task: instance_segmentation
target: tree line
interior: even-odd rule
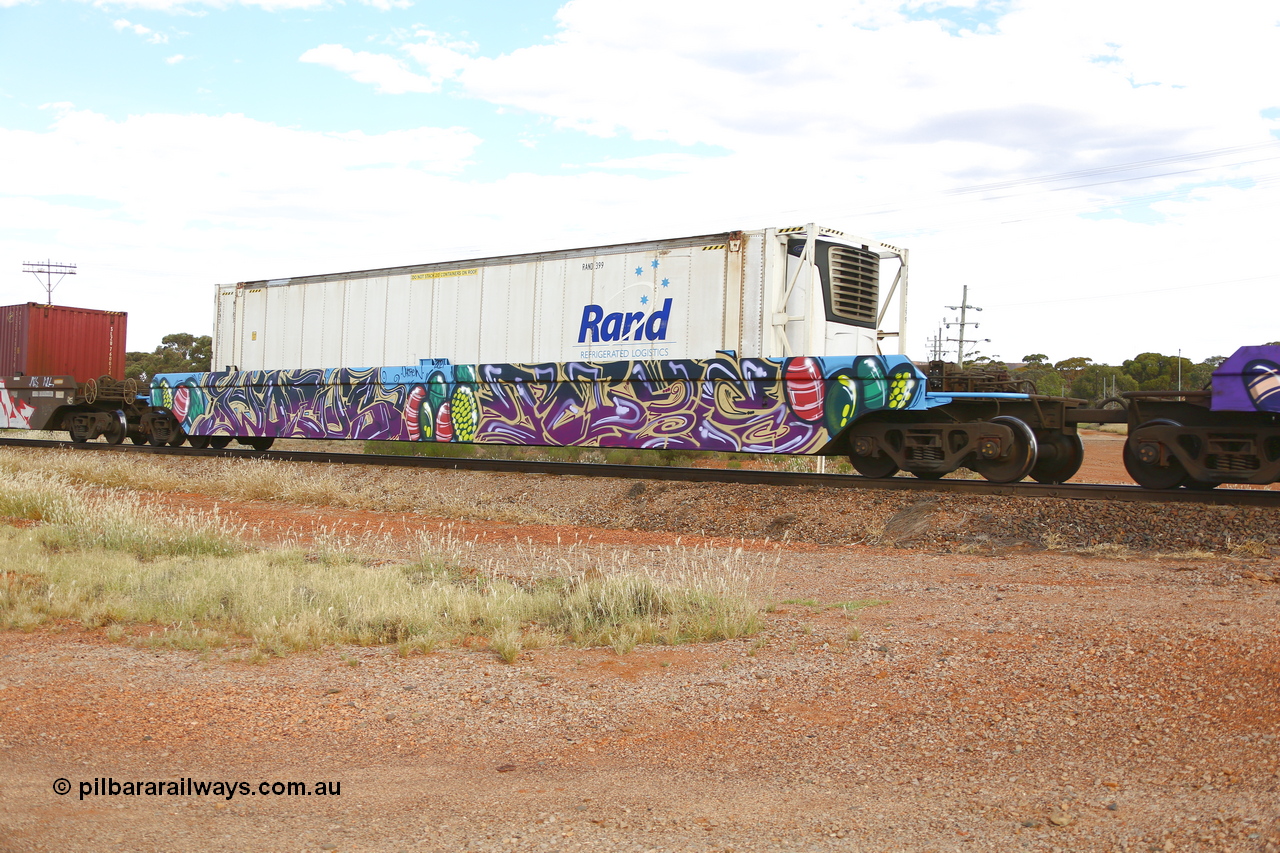
[[[204,372],[210,371],[212,355],[212,336],[195,336],[184,332],[163,336],[162,343],[152,352],[126,352],[125,377],[148,381],[157,374],[166,373]]]
[[[1008,371],[1015,377],[1034,381],[1040,394],[1081,398],[1094,402],[1130,391],[1200,390],[1208,386],[1213,371],[1225,361],[1227,356],[1213,356],[1197,363],[1185,358],[1147,351],[1116,365],[1095,363],[1090,357],[1077,356],[1050,363],[1046,354],[1036,353],[1024,356],[1021,363]],[[1008,365],[988,359],[990,365],[1009,369]],[[1279,341],[1266,345],[1280,345]]]

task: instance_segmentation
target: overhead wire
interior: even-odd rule
[[[1002,181],[957,188],[944,191],[948,195],[989,191],[1010,188],[1014,186],[1056,182],[1062,180],[1128,171],[1140,168],[1183,162],[1187,162],[1230,154],[1280,147],[1280,139],[1266,142],[1150,159],[1103,167]]]
[[[927,196],[919,196],[912,200],[888,202],[869,205],[857,210],[823,217],[831,220],[883,215],[963,204],[965,200],[953,197],[979,193],[1035,186],[1086,177],[1116,173],[1154,166],[1193,161],[1252,151],[1280,148],[1280,139],[1266,142],[1137,161],[1109,166],[952,188]],[[1190,174],[1218,169],[1231,169],[1279,159],[1278,153],[1276,156],[1222,163],[1175,171],[1132,175],[1112,180],[1058,187],[1041,187],[1035,192],[1058,192]],[[997,201],[1013,198],[1026,197],[1029,193],[991,196],[980,201]],[[1174,193],[1181,191],[1176,189],[1165,192]]]
[[[1160,293],[1206,287],[1248,283],[1280,278],[1280,272],[1233,279],[1135,291],[1115,292],[1085,296],[1068,297],[1064,298],[1007,303],[998,303],[986,306],[991,308],[1002,307],[1018,307],[1090,300],[1119,298],[1156,293]]]

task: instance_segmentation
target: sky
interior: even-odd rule
[[[907,353],[922,359],[966,287],[980,353],[1012,361],[1032,353],[1116,363],[1148,350],[1199,360],[1280,338],[1280,12],[1275,0],[1229,0],[1212,8],[1147,0],[839,0],[787,4],[757,0],[508,2],[417,0],[0,0],[0,305],[44,300],[44,285],[22,265],[47,260],[78,265],[53,291],[59,304],[129,311],[129,349],[152,350],[168,332],[211,333],[214,284],[816,222],[911,250]]]

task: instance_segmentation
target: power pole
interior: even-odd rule
[[[23,264],[24,272],[31,272],[39,280],[41,275],[46,276],[43,283],[47,296],[47,304],[52,304],[52,293],[65,275],[76,275],[76,264],[55,263],[47,260],[43,262],[28,262]],[[51,278],[55,273],[60,277],[56,282]]]
[[[927,340],[929,351],[931,355],[931,361],[941,361],[945,351],[943,347],[944,340],[942,328],[940,326],[937,331],[937,335]]]
[[[967,304],[967,286],[963,286],[962,295],[962,304],[958,306],[945,306],[950,310],[960,310],[959,320],[943,323],[948,329],[954,326],[959,326],[959,337],[955,339],[949,338],[945,340],[957,342],[957,366],[962,370],[964,369],[965,347],[966,340],[965,333],[966,326],[978,327],[980,323],[967,321],[966,314],[967,310],[979,311],[983,309]],[[969,343],[990,342],[990,338],[970,341]]]

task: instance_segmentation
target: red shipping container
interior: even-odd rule
[[[0,307],[0,376],[31,376],[70,375],[78,382],[106,375],[122,380],[125,366],[127,313],[33,303]]]

